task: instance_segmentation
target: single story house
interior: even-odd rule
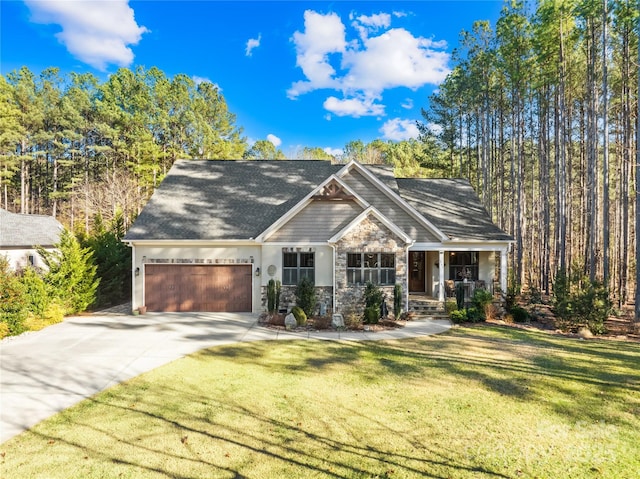
[[[297,281],[306,276],[313,280],[319,301],[330,311],[343,312],[359,300],[367,280],[381,286],[390,299],[395,283],[401,284],[406,309],[411,294],[443,301],[456,281],[507,291],[507,254],[514,239],[495,225],[467,180],[394,178],[392,167],[351,162],[343,164],[312,160],[252,161],[228,160],[177,160],[122,240],[132,246],[132,308],[146,306],[149,311],[235,311],[258,312],[266,310],[266,290],[269,279],[281,280],[283,287],[281,304],[290,304]]]
[[[39,246],[51,251],[59,241],[63,226],[52,216],[13,213],[0,208],[0,255],[8,258],[10,269],[19,270],[29,265],[42,268],[45,266],[35,247]]]

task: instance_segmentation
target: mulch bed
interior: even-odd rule
[[[372,332],[390,330],[396,329],[404,327],[407,322],[406,320],[402,320],[382,319],[379,323],[367,325],[360,323],[353,325],[348,325],[345,329],[351,331],[364,331],[365,329]],[[331,324],[331,316],[324,316],[322,317],[314,317],[308,318],[306,325],[296,327],[291,331],[307,331],[336,330]],[[285,314],[268,315],[267,313],[262,313],[258,320],[259,324],[270,329],[285,330],[284,320]]]
[[[620,317],[615,316],[611,316],[604,322],[608,333],[595,336],[581,332],[566,332],[562,331],[556,327],[556,319],[553,313],[551,306],[547,304],[535,304],[531,305],[520,305],[527,308],[531,315],[531,321],[524,323],[508,323],[500,319],[488,319],[485,324],[491,324],[511,327],[523,329],[530,329],[570,337],[589,339],[622,340],[623,341],[640,342],[640,334],[634,330],[633,315],[633,309],[625,309]]]

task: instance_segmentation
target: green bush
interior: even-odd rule
[[[607,288],[601,283],[597,281],[593,282],[585,280],[585,284],[573,297],[573,308],[577,321],[581,324],[585,324],[593,334],[604,334],[606,331],[605,323],[612,309],[612,305]]]
[[[609,297],[608,289],[598,281],[592,282],[588,279],[575,274],[568,278],[564,271],[558,271],[553,289],[553,307],[560,328],[566,330],[576,330],[585,325],[594,334],[602,334],[606,332],[605,323],[612,310],[612,303]]]
[[[363,295],[365,303],[365,308],[372,307],[380,308],[382,302],[384,297],[382,290],[371,282],[367,282],[364,290]]]
[[[275,280],[269,279],[267,286],[267,309],[269,313],[274,313],[276,310],[276,287]]]
[[[90,248],[82,248],[76,238],[66,230],[62,230],[59,243],[55,245],[56,249],[51,252],[40,247],[36,248],[48,269],[44,279],[51,297],[57,299],[64,305],[66,315],[84,311],[95,302],[99,280],[96,276],[96,268],[92,258],[92,252]]]
[[[515,306],[521,293],[521,286],[518,279],[515,271],[512,269],[508,271],[508,281],[507,290],[505,296],[505,306],[508,311]]]
[[[399,319],[402,312],[402,284],[396,283],[394,287],[394,300],[393,304],[394,310],[393,310],[395,319]]]
[[[530,317],[529,312],[525,308],[516,305],[512,307],[509,311],[515,322],[519,323],[523,323],[528,321]]]
[[[9,335],[10,331],[7,323],[3,321],[0,321],[0,339],[2,339]]]
[[[555,315],[559,321],[561,327],[569,323],[572,315],[570,282],[565,270],[559,270],[556,274],[555,282],[553,284],[553,290],[552,303]]]
[[[487,289],[479,288],[474,290],[472,301],[475,309],[477,309],[481,321],[486,320],[486,310],[489,305],[492,304],[493,296]]]
[[[380,315],[380,310],[384,295],[381,289],[372,283],[368,281],[365,286],[363,294],[365,305],[364,315],[363,320],[365,324],[375,324],[379,321]]]
[[[476,307],[471,307],[466,309],[466,313],[467,321],[472,322],[480,322],[485,320],[484,310],[480,310]]]
[[[364,315],[364,324],[377,324],[379,320],[380,312],[379,307],[371,305],[365,308]]]
[[[279,309],[280,303],[281,289],[282,285],[280,280],[276,280],[275,287],[275,308],[274,310],[276,313]]]
[[[294,306],[291,311],[295,318],[298,326],[302,326],[306,325],[307,321],[307,316],[302,308],[298,306]]]
[[[445,300],[445,305],[444,303],[445,308],[445,312],[450,316],[451,312],[457,310],[457,304],[455,300]]]
[[[458,324],[463,323],[467,321],[467,311],[464,309],[457,309],[450,312],[450,317],[451,321],[455,324]]]
[[[120,304],[127,301],[131,298],[131,248],[121,241],[125,233],[124,220],[121,212],[118,212],[110,225],[106,228],[99,214],[94,220],[94,232],[92,236],[81,241],[82,247],[91,249],[92,255],[92,260],[96,267],[96,276],[100,281],[96,291],[95,305]]]
[[[25,322],[25,326],[31,331],[37,331],[56,323],[63,321],[64,317],[64,307],[53,300],[47,307],[43,314],[38,316],[31,313]]]
[[[298,282],[295,293],[296,299],[296,303],[305,313],[307,317],[313,316],[317,301],[314,283],[309,278],[305,277]]]
[[[42,276],[31,267],[27,267],[22,273],[20,280],[24,289],[27,309],[36,316],[42,316],[51,303],[50,297],[48,293],[46,284]]]
[[[1,331],[6,331],[6,335],[17,335],[27,330],[24,323],[27,316],[27,305],[25,299],[24,287],[17,276],[9,267],[8,259],[0,254],[0,323],[5,323]]]

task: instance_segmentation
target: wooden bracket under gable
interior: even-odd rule
[[[322,200],[326,201],[337,200],[354,200],[355,196],[352,195],[345,191],[341,185],[334,181],[332,181],[326,185],[317,194],[313,196],[313,200]]]

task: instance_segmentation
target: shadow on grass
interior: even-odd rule
[[[352,372],[371,383],[387,375],[411,378],[450,375],[461,380],[482,384],[487,390],[522,401],[540,404],[573,421],[591,420],[612,422],[627,426],[633,422],[625,418],[625,412],[631,413],[630,418],[640,412],[640,394],[633,400],[628,397],[630,392],[640,392],[640,345],[606,341],[586,341],[509,328],[492,327],[485,331],[472,328],[456,330],[447,334],[409,340],[357,343],[338,342],[318,348],[316,341],[303,341],[295,343],[297,361],[268,353],[277,343],[245,345],[211,349],[200,353],[228,356],[236,361],[254,364],[259,363],[267,371],[271,368],[282,368],[298,374],[312,374],[347,364],[353,366]],[[606,415],[603,411],[612,400],[625,405],[619,416]],[[546,394],[550,389],[554,392],[554,398]],[[567,401],[576,407],[566,408]]]
[[[292,377],[311,376],[345,366],[366,385],[392,376],[407,384],[433,377],[459,384],[477,383],[488,391],[544,408],[570,421],[604,421],[632,428],[637,427],[640,399],[630,399],[630,394],[640,391],[639,346],[595,341],[583,342],[516,330],[491,329],[486,331],[469,328],[434,337],[378,342],[269,341],[222,346],[201,351],[191,357],[198,367],[207,367],[210,359],[226,361],[235,366],[252,365],[260,375],[276,371]],[[225,447],[239,448],[256,461],[275,461],[277,470],[296,469],[296,474],[332,477],[384,477],[385,471],[435,478],[465,476],[508,477],[502,471],[476,465],[442,446],[417,441],[411,434],[374,419],[347,404],[338,405],[355,418],[371,422],[377,432],[400,438],[419,452],[415,454],[402,453],[371,444],[360,438],[349,441],[337,438],[331,431],[331,411],[327,411],[325,432],[310,431],[300,422],[288,420],[296,410],[279,418],[276,404],[268,414],[246,401],[238,402],[230,393],[219,399],[168,380],[156,401],[145,394],[130,400],[127,386],[96,396],[90,403],[124,413],[133,425],[138,417],[150,421],[149,427],[140,432],[133,427],[125,434],[87,414],[78,415],[74,408],[59,415],[71,421],[57,432],[57,427],[37,427],[34,432],[46,440],[67,444],[89,455],[114,464],[179,478],[197,477],[183,472],[191,465],[210,468],[214,477],[243,477],[244,470],[218,454],[200,455],[194,449],[202,442],[207,442],[211,451],[223,451]],[[73,429],[86,428],[117,444],[124,444],[130,453],[123,454],[74,439]],[[211,410],[223,411],[226,416],[251,417],[258,426],[249,430],[219,419]],[[605,411],[610,402],[628,408],[614,417]],[[175,436],[175,446],[164,447],[167,436]],[[160,461],[146,461],[145,455],[161,457]],[[165,413],[167,402],[175,408]],[[193,404],[203,405],[195,414]],[[296,406],[286,403],[284,411]],[[184,465],[177,470],[172,464]],[[301,449],[298,443],[309,444]],[[547,397],[551,390],[555,398]]]
[[[216,409],[224,409],[226,415],[251,417],[257,425],[256,429],[246,430],[225,422],[212,420],[207,414],[198,415],[190,414],[179,408],[170,416],[156,413],[166,408],[166,403],[143,400],[136,403],[135,408],[118,404],[119,398],[103,395],[91,400],[93,405],[121,411],[129,417],[132,423],[136,423],[136,416],[144,416],[145,423],[151,421],[151,426],[143,431],[132,430],[126,435],[114,433],[111,428],[101,427],[94,421],[70,423],[67,427],[88,429],[110,441],[126,446],[127,454],[112,454],[101,448],[68,438],[66,434],[57,434],[33,431],[50,444],[60,443],[79,449],[82,455],[119,465],[124,465],[138,470],[158,473],[181,479],[201,477],[197,474],[185,474],[184,469],[196,466],[205,466],[209,477],[245,477],[239,469],[224,464],[224,459],[214,460],[211,454],[206,458],[194,452],[190,445],[204,445],[211,450],[223,451],[231,447],[238,448],[251,456],[250,462],[276,461],[271,470],[284,472],[295,469],[295,477],[320,474],[324,477],[400,477],[409,474],[419,477],[444,478],[466,474],[500,478],[510,477],[499,472],[471,464],[462,464],[444,447],[435,448],[423,443],[418,443],[409,435],[377,421],[375,426],[396,437],[400,435],[420,452],[415,455],[398,453],[357,441],[347,442],[336,439],[329,430],[322,434],[306,431],[302,424],[264,415],[242,404],[218,401],[190,390],[174,388],[166,390],[167,400],[175,404],[202,403]],[[183,444],[170,450],[153,446],[156,427],[161,435],[174,434],[176,443]],[[163,458],[153,461],[168,465],[164,467],[154,466],[142,459],[134,460],[133,456]],[[348,413],[371,422],[376,421],[351,408]],[[287,430],[286,438],[272,434],[276,430]],[[427,459],[417,454],[437,458]]]

